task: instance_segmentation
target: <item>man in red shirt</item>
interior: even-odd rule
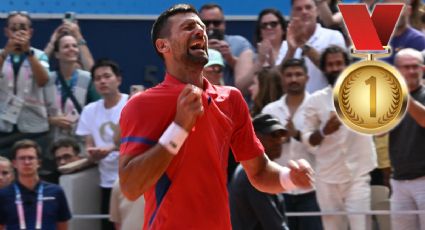
[[[120,153],[120,183],[123,194],[132,201],[144,193],[146,201],[144,229],[231,229],[228,200],[226,171],[229,147],[231,147],[237,161],[241,162],[251,183],[261,192],[276,193],[296,187],[310,187],[312,182],[312,169],[306,161],[292,161],[290,169],[282,167],[270,161],[264,153],[264,149],[254,133],[247,106],[240,92],[233,87],[215,86],[209,83],[202,75],[203,68],[208,60],[207,46],[208,42],[205,26],[192,6],[181,3],[170,8],[159,16],[152,28],[152,39],[157,52],[165,62],[167,73],[163,82],[157,86],[131,98],[122,112],[120,122],[122,134]]]

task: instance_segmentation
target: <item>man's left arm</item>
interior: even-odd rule
[[[425,128],[425,106],[420,103],[416,100],[414,98],[410,97],[409,100],[408,111],[409,113],[413,118],[420,126]]]
[[[42,87],[47,84],[47,83],[49,79],[48,73],[46,69],[41,63],[41,61],[37,58],[35,54],[28,56],[28,60],[30,64],[33,75],[36,82],[39,87]]]
[[[33,53],[33,51],[31,51],[30,39],[31,37],[28,31],[21,30],[18,35],[21,39],[20,46],[21,44],[22,50],[23,52],[28,54],[27,58],[30,64],[32,72],[36,82],[39,87],[43,87],[48,82],[49,78],[48,73],[46,67],[41,64],[42,59],[45,59],[47,68],[48,68],[48,60],[47,56],[43,53],[41,57],[37,57],[38,53]],[[44,55],[45,57],[42,56]]]
[[[267,193],[279,193],[291,190],[297,187],[302,188],[311,188],[313,181],[313,171],[310,165],[307,161],[303,160],[291,161],[288,163],[289,167],[283,167],[274,162],[269,160],[265,154],[264,154],[249,160],[241,161],[241,163],[248,177],[251,184],[258,190]]]

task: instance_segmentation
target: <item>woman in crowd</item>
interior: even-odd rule
[[[55,43],[59,37],[65,34],[70,34],[76,38],[79,49],[80,50],[78,58],[80,65],[79,67],[84,70],[89,71],[94,64],[94,60],[92,55],[87,45],[87,43],[82,34],[79,26],[77,21],[69,21],[65,20],[61,25],[57,27],[51,36],[50,40],[46,47],[45,46],[44,52],[51,58],[55,52],[54,47],[55,49]]]
[[[244,83],[248,86],[253,82],[255,74],[259,72],[263,67],[272,67],[275,65],[275,61],[279,53],[280,48],[282,43],[286,38],[286,32],[287,24],[283,16],[279,10],[273,8],[269,8],[261,11],[256,22],[255,32],[254,37],[254,42],[256,46],[257,53],[255,59],[253,60],[254,64],[253,63],[251,70],[246,74],[249,75],[243,78]]]
[[[279,99],[283,95],[281,83],[280,76],[279,72],[274,68],[267,67],[263,67],[258,73],[254,79],[252,84],[249,88],[250,93],[253,103],[251,111],[251,115],[254,116],[262,112],[263,107],[269,103]]]
[[[74,134],[73,129],[76,124],[83,107],[87,104],[100,98],[95,89],[89,72],[79,69],[79,59],[80,51],[77,38],[76,38],[70,34],[65,33],[58,37],[54,44],[54,55],[58,61],[59,67],[56,71],[50,72],[50,76],[49,83],[46,89],[47,98],[49,99],[48,103],[49,113],[49,122],[52,127],[53,137],[57,138],[64,135],[71,136]]]

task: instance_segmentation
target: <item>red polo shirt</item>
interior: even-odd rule
[[[204,89],[202,95],[204,114],[199,118],[182,147],[158,182],[145,193],[146,204],[144,229],[231,229],[226,178],[229,147],[231,147],[236,159],[240,161],[252,159],[264,153],[264,149],[255,135],[247,106],[240,92],[233,87],[221,86],[214,86],[204,79]],[[175,117],[177,97],[186,85],[167,73],[164,81],[157,86],[133,97],[127,104],[122,111],[120,123],[122,135],[121,154],[137,155],[141,154],[154,145]]]

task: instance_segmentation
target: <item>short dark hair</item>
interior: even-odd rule
[[[282,41],[286,39],[286,35],[287,23],[281,12],[277,9],[273,8],[269,8],[262,10],[259,14],[256,23],[256,25],[254,37],[254,44],[258,44],[257,43],[262,41],[263,38],[261,36],[261,19],[267,14],[272,14],[278,18],[279,23],[281,26],[283,31],[282,40]]]
[[[94,78],[94,74],[97,69],[101,67],[110,67],[115,75],[118,77],[121,77],[121,71],[118,64],[112,60],[110,59],[105,58],[103,59],[98,59],[95,63],[91,69],[91,75],[93,80]]]
[[[293,3],[297,0],[291,0],[291,7],[295,4]],[[315,0],[310,0],[315,4],[313,5],[317,6],[317,4]]]
[[[36,142],[32,140],[27,139],[23,139],[14,143],[11,149],[11,159],[14,160],[16,159],[16,154],[18,150],[22,149],[33,148],[36,150],[37,158],[40,159],[41,159],[41,149],[40,145]]]
[[[77,155],[80,153],[81,149],[78,143],[74,138],[68,137],[64,137],[55,141],[50,148],[50,152],[52,156],[55,156],[55,152],[60,148],[65,147],[72,147],[74,153]]]
[[[301,67],[306,74],[308,73],[308,71],[304,61],[304,59],[301,59],[291,58],[282,63],[279,68],[280,73],[283,74],[283,73],[287,68],[292,67]]]
[[[9,20],[13,17],[18,15],[27,18],[27,19],[29,23],[29,26],[31,29],[32,25],[32,21],[30,16],[28,12],[24,11],[11,11],[7,14],[6,21],[6,26],[9,26]]]
[[[325,49],[321,55],[320,60],[320,68],[324,73],[326,64],[326,59],[329,54],[333,54],[340,53],[343,55],[344,61],[347,66],[350,64],[350,59],[347,52],[342,48],[339,46],[335,45],[331,45]]]
[[[206,10],[217,8],[218,8],[221,13],[223,13],[223,10],[221,6],[215,3],[208,3],[203,5],[202,5],[200,9],[199,8],[199,12],[203,12],[201,11]]]
[[[198,15],[198,13],[194,7],[192,5],[188,4],[177,4],[169,8],[160,15],[153,24],[151,31],[151,39],[155,50],[160,57],[163,58],[162,54],[158,51],[155,44],[157,39],[166,37],[170,35],[170,29],[168,29],[168,19],[173,16],[178,14],[187,13],[193,13],[197,15]]]

